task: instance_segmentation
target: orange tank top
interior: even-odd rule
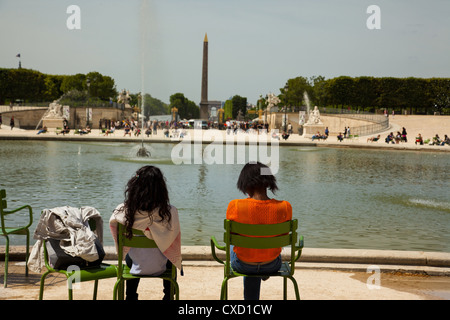
[[[229,204],[227,210],[226,219],[234,221],[249,224],[272,224],[281,223],[292,219],[292,208],[289,202],[272,199],[268,200],[257,200],[250,198],[245,199],[240,199],[232,200]],[[267,262],[276,259],[281,252],[281,248],[263,249],[255,249],[234,247],[234,251],[240,260],[246,262]]]

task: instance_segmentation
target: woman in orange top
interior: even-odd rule
[[[267,166],[258,162],[250,162],[245,165],[240,174],[237,184],[237,188],[245,194],[248,194],[249,198],[232,200],[229,204],[227,210],[227,219],[242,223],[251,224],[274,224],[292,220],[292,208],[289,202],[270,199],[267,195],[267,188],[274,192],[278,189],[275,178]],[[281,248],[267,249],[251,249],[247,248],[233,247],[231,254],[231,263],[232,267],[235,271],[247,274],[259,274],[263,275],[278,271],[281,265]],[[269,277],[244,277],[244,300],[258,300],[260,292],[261,279],[265,280]]]

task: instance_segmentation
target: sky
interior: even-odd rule
[[[198,104],[201,96],[203,42],[206,32],[209,40],[208,100],[224,101],[235,95],[247,97],[249,103],[255,103],[260,96],[270,93],[278,94],[289,78],[322,76],[328,79],[340,76],[409,77],[450,77],[450,0],[204,0],[0,0],[0,68],[16,68],[19,62],[18,53],[23,67],[49,74],[69,75],[97,71],[114,79],[118,90],[126,89],[132,93],[146,92],[168,104],[171,94],[180,92]],[[72,5],[79,6],[79,15],[67,9]],[[376,5],[380,11],[367,11],[370,5]],[[74,22],[79,22],[79,28],[73,28]]]

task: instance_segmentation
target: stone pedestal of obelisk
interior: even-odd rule
[[[200,118],[203,120],[208,120],[209,118],[208,101],[208,41],[207,34],[205,34],[205,36],[203,46],[203,54],[202,77],[201,97],[200,108]]]

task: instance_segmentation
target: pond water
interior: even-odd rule
[[[279,168],[276,176],[280,190],[274,195],[269,193],[270,197],[287,200],[292,204],[294,218],[298,218],[300,232],[305,238],[305,246],[316,248],[354,248],[433,251],[450,252],[450,178],[450,153],[306,147],[279,147]],[[13,209],[25,204],[32,205],[34,212],[33,232],[42,209],[68,205],[75,207],[92,206],[101,212],[104,220],[104,245],[114,245],[107,223],[114,208],[123,201],[126,182],[139,167],[150,163],[160,167],[167,179],[171,202],[179,210],[182,229],[182,245],[199,245],[208,246],[211,234],[220,239],[223,232],[223,221],[229,200],[246,197],[236,189],[237,179],[243,164],[174,164],[171,158],[171,151],[177,144],[146,144],[153,157],[141,159],[133,157],[140,145],[133,143],[72,142],[55,141],[0,141],[0,188],[7,190],[8,208]],[[12,244],[23,244],[23,238],[17,237],[12,239]],[[24,217],[18,217],[10,223],[20,223]]]

